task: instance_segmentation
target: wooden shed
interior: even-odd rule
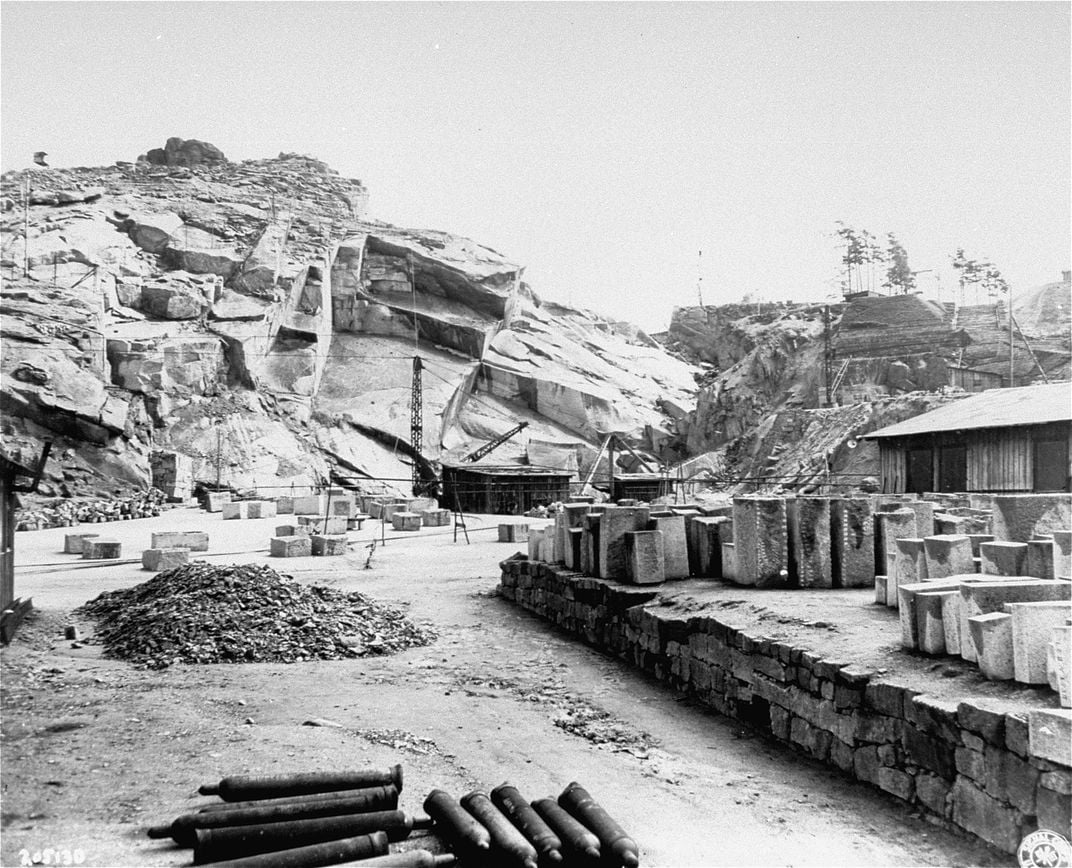
[[[442,464],[443,489],[442,504],[447,508],[460,507],[462,511],[489,514],[520,515],[537,506],[569,500],[571,473],[550,469],[535,468],[523,465],[500,465],[496,466],[476,464],[452,465]]]
[[[990,390],[975,394],[916,417],[863,436],[879,443],[882,491],[887,493],[958,492],[1027,492],[1072,491],[1072,384],[1065,383]]]

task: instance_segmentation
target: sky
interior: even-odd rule
[[[22,168],[42,149],[54,166],[96,166],[134,158],[174,136],[212,141],[232,160],[269,157],[284,151],[312,154],[370,188],[370,216],[406,227],[438,229],[472,238],[526,267],[525,278],[538,294],[661,331],[675,307],[753,299],[801,301],[840,297],[837,222],[903,243],[922,290],[950,301],[957,280],[949,258],[957,248],[994,263],[1017,292],[1057,280],[1070,265],[1071,116],[1069,2],[372,3],[272,2],[5,2],[0,3],[0,168]]]

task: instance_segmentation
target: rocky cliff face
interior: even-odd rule
[[[495,452],[496,462],[522,461],[576,468],[611,430],[666,461],[683,454],[696,368],[668,354],[640,331],[590,313],[547,304],[522,280],[523,268],[492,249],[439,231],[400,229],[366,217],[367,190],[314,159],[296,154],[233,164],[204,142],[173,140],[137,162],[102,168],[7,173],[0,179],[3,286],[0,309],[5,350],[0,366],[4,440],[32,456],[44,438],[57,440],[44,487],[46,493],[106,492],[117,486],[148,484],[152,453],[175,452],[192,457],[197,481],[277,490],[338,475],[379,480],[404,490],[413,459],[434,470],[438,461],[460,456],[524,420],[530,427]],[[413,355],[423,361],[424,439],[415,455],[409,444]]]

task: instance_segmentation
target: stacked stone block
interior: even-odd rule
[[[190,549],[185,547],[179,548],[159,548],[153,547],[142,552],[142,569],[156,572],[168,570],[188,563]]]
[[[501,594],[593,645],[614,654],[712,708],[756,728],[805,753],[900,798],[940,823],[955,825],[1012,854],[1026,834],[1042,826],[1068,836],[1072,768],[1058,756],[1064,720],[1039,719],[1038,754],[1029,742],[1027,718],[990,705],[984,698],[960,703],[922,694],[853,665],[741,630],[705,614],[689,617],[663,613],[655,591],[589,577],[530,561],[507,561],[502,564]]]
[[[736,583],[744,585],[753,585],[760,588],[785,586],[787,579],[788,540],[785,499],[777,497],[734,498],[733,517]]]
[[[71,554],[82,554],[85,543],[93,538],[97,538],[101,535],[94,533],[80,533],[66,534],[65,539],[64,552]]]
[[[874,548],[875,542],[874,519],[869,498],[846,498],[831,500],[830,526],[832,546],[833,587],[869,587],[874,584],[875,564]]]
[[[307,557],[312,555],[312,539],[307,533],[298,535],[286,535],[274,537],[270,540],[270,556],[287,558],[294,557]]]
[[[1025,543],[1031,539],[1051,534],[1055,531],[1067,530],[1072,524],[1072,495],[1065,493],[1044,494],[994,495],[992,505],[993,513],[992,532],[996,540]]]
[[[171,532],[155,532],[151,534],[151,549],[185,548],[194,551],[209,551],[209,536],[206,532],[196,531],[175,531]]]

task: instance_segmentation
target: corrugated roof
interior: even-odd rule
[[[1072,421],[1072,384],[1064,382],[1054,384],[990,390],[970,396],[907,420],[864,435],[864,439],[897,437],[936,432],[1035,425],[1061,421]]]

